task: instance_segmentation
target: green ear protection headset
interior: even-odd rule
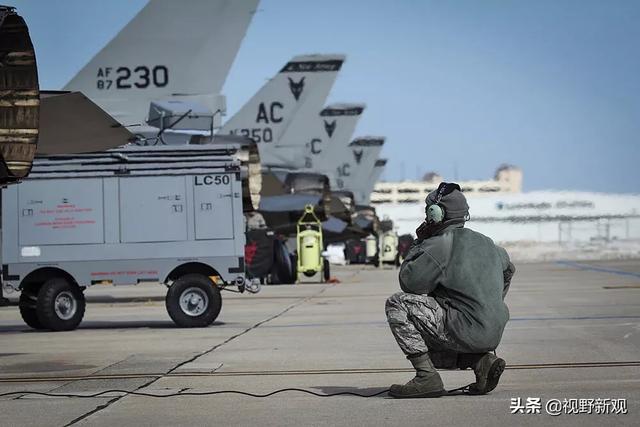
[[[460,186],[454,183],[448,183],[442,182],[438,187],[436,196],[435,203],[427,207],[425,211],[426,215],[426,222],[429,224],[438,224],[443,222],[445,218],[446,214],[445,208],[440,203],[443,197],[449,194],[455,190],[461,191]]]

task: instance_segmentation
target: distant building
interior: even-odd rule
[[[371,204],[394,203],[422,203],[428,193],[436,189],[443,180],[443,177],[433,171],[425,174],[422,181],[382,182],[377,182],[371,196]],[[462,191],[470,195],[488,193],[518,193],[522,191],[522,185],[523,175],[521,170],[513,165],[502,165],[497,169],[493,180],[479,181],[458,181]]]

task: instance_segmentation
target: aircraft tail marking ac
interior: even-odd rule
[[[293,58],[248,101],[240,110],[225,123],[219,133],[236,134],[252,138],[258,143],[263,165],[277,165],[286,163],[284,157],[291,156],[292,148],[284,145],[290,144],[282,139],[286,132],[288,142],[291,125],[307,115],[308,110],[316,108],[315,118],[330,90],[345,59],[344,55],[301,55]],[[320,107],[315,106],[320,101]]]

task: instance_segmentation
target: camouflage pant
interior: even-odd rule
[[[385,309],[388,322],[391,330],[402,351],[408,356],[420,354],[429,352],[433,362],[438,367],[455,367],[458,346],[448,335],[445,328],[444,319],[445,313],[435,299],[426,295],[420,295],[398,292],[387,299]]]

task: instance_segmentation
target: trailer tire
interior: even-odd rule
[[[33,286],[27,286],[29,287],[24,287],[20,295],[19,302],[19,311],[24,322],[33,329],[44,329],[44,327],[38,318],[37,313],[37,308],[36,306],[38,289]]]
[[[178,278],[169,288],[165,299],[167,311],[169,315],[176,325],[180,327],[205,327],[210,325],[218,316],[221,310],[222,302],[220,291],[207,276],[200,274],[187,274]]]
[[[297,260],[297,255],[295,254],[291,254],[290,257],[292,268],[292,279],[294,284],[297,283],[298,279]]]
[[[76,285],[61,277],[48,279],[40,288],[37,299],[36,308],[38,319],[43,328],[55,331],[66,331],[76,329],[82,320],[85,310],[85,298],[80,288]]]
[[[323,278],[325,283],[329,282],[330,280],[330,264],[328,259],[324,258],[323,261]]]
[[[293,284],[297,281],[293,271],[292,263],[289,252],[285,244],[277,239],[274,242],[274,262],[272,267],[271,280],[272,284]]]

